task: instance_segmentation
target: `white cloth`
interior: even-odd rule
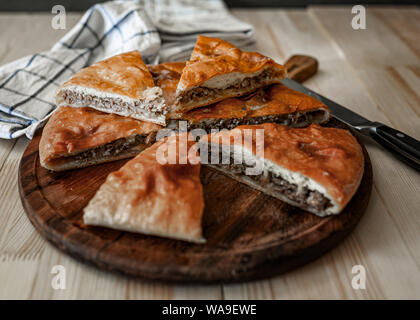
[[[0,138],[12,139],[24,135],[31,139],[36,129],[41,126],[56,108],[54,98],[59,85],[80,69],[95,62],[123,52],[134,50],[140,50],[145,63],[187,60],[199,34],[222,38],[227,40],[240,47],[252,43],[253,26],[240,21],[231,15],[221,0],[145,0],[143,1],[112,1],[95,5],[88,10],[81,19],[51,50],[25,57],[0,67]]]

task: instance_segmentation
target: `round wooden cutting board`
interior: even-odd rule
[[[321,218],[268,196],[207,167],[202,166],[201,179],[204,187],[205,207],[203,218],[204,235],[207,240],[206,244],[191,244],[186,242],[113,230],[99,227],[88,227],[82,223],[82,211],[109,173],[119,169],[127,160],[58,173],[51,172],[40,166],[38,149],[41,133],[40,131],[29,144],[22,158],[19,171],[19,188],[22,202],[28,217],[41,234],[59,248],[79,259],[105,269],[150,279],[192,282],[235,281],[268,277],[291,269],[315,259],[336,245],[354,228],[367,207],[372,187],[372,170],[369,157],[364,147],[365,166],[363,179],[355,196],[340,215]]]

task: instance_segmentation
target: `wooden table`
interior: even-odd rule
[[[420,174],[397,160],[373,143],[365,141],[373,163],[374,183],[372,195],[367,212],[354,232],[338,247],[314,262],[294,271],[268,280],[246,283],[208,286],[167,284],[141,281],[101,271],[73,260],[45,241],[35,230],[25,215],[19,199],[17,184],[17,172],[20,158],[28,142],[25,137],[18,140],[0,140],[0,298],[7,299],[188,299],[347,299],[420,298]],[[386,123],[420,139],[420,10],[414,7],[396,8],[367,7],[367,30],[352,30],[351,25],[351,7],[311,7],[306,9],[234,10],[236,16],[253,24],[256,29],[257,50],[282,62],[292,54],[301,53],[315,56],[320,62],[320,73],[308,81],[306,85],[369,118]],[[52,30],[50,14],[12,14],[0,13],[0,65],[26,55],[49,49],[67,30]],[[51,285],[54,274],[50,272],[54,265],[64,265],[66,272],[66,290],[54,290]],[[366,271],[366,290],[352,289],[353,265],[363,265]],[[68,14],[67,25],[68,29],[80,18],[81,14]]]

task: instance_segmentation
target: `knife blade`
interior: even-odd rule
[[[404,133],[379,122],[371,121],[360,115],[321,95],[303,86],[292,79],[287,78],[282,80],[283,84],[290,88],[310,96],[324,103],[330,110],[331,115],[335,118],[349,126],[356,131],[363,135],[371,138],[387,150],[392,152],[396,157],[417,170],[420,171],[420,142]]]

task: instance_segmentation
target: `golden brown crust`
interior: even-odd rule
[[[281,75],[285,76],[285,70],[283,66],[274,62],[272,59],[255,52],[245,52],[237,48],[228,42],[220,39],[203,36],[199,36],[190,60],[185,68],[184,68],[180,82],[184,89],[200,85],[204,82],[218,75],[236,72],[245,73],[254,73],[268,67],[275,69]]]
[[[143,90],[154,87],[153,79],[142,59],[140,52],[136,51],[132,51],[124,53],[96,63],[88,67],[81,70],[75,74],[58,89],[60,90],[66,87],[77,86],[94,89],[99,91],[121,95],[134,99],[138,99],[143,97]]]
[[[147,66],[151,74],[152,74],[155,85],[161,88],[165,99],[168,106],[173,106],[175,99],[175,93],[183,70],[187,62],[171,62],[169,63],[164,63],[156,65],[149,65]]]
[[[297,112],[305,112],[311,110],[320,110],[318,109],[328,110],[327,106],[318,100],[281,84],[277,84],[261,90],[247,100],[246,101],[247,109],[249,110],[248,117],[255,117],[274,114],[289,114]]]
[[[193,124],[210,119],[220,119],[249,118],[270,115],[280,115],[291,114],[297,112],[304,113],[308,111],[324,110],[328,113],[328,109],[321,101],[289,88],[281,84],[274,84],[267,87],[258,89],[257,91],[246,96],[238,98],[229,98],[206,107],[197,108],[183,113],[174,111],[173,107],[176,89],[183,69],[187,62],[175,62],[173,63],[165,63],[157,65],[147,65],[153,76],[156,85],[162,88],[165,99],[171,110],[168,116],[171,119],[176,119],[187,120]],[[324,121],[328,120],[327,116]]]
[[[255,151],[256,141],[255,135],[243,135],[243,130],[248,129],[253,130],[264,129],[264,158],[277,165],[293,172],[297,172],[313,180],[325,188],[339,206],[343,208],[355,193],[360,183],[363,174],[364,162],[362,150],[356,139],[346,130],[322,127],[318,125],[312,125],[306,128],[292,128],[270,123],[260,125],[248,126],[240,126],[230,131],[224,131],[204,137],[203,141],[210,139],[212,143],[223,143],[217,139],[224,138],[226,143],[238,144],[238,139],[232,138],[238,135],[245,136],[243,144],[244,148]]]
[[[112,142],[116,140],[138,134],[150,134],[162,128],[159,125],[113,114],[104,113],[90,108],[74,108],[65,106],[60,108],[53,114],[44,128],[39,147],[41,163],[48,164],[54,159],[75,154],[90,149]]]
[[[328,108],[323,103],[316,99],[289,88],[281,84],[275,84],[268,87],[262,88],[252,94],[245,97],[237,98],[230,98],[207,107],[198,108],[182,114],[181,119],[186,120],[193,124],[210,119],[252,118],[273,115],[285,115],[297,113],[304,113],[309,111],[322,110],[329,112]]]
[[[325,122],[328,118],[329,109],[322,102],[304,94],[289,88],[281,84],[274,84],[256,91],[246,96],[238,98],[229,98],[205,107],[197,108],[184,113],[173,110],[176,89],[183,69],[187,62],[175,62],[173,63],[165,63],[157,65],[148,65],[149,70],[152,74],[156,85],[161,87],[166,101],[170,109],[168,116],[169,119],[175,119],[186,120],[193,124],[197,124],[202,121],[213,119],[255,118],[270,115],[286,115],[296,113],[304,113],[309,111],[324,110],[327,114],[319,123]]]
[[[197,242],[203,242],[201,221],[204,204],[203,192],[200,180],[200,163],[191,163],[187,155],[194,143],[191,136],[188,142],[185,134],[172,136],[156,143],[123,166],[119,171],[111,173],[85,209],[84,220],[86,224],[106,226],[111,228]],[[157,161],[165,150],[175,150],[179,160],[185,160],[185,164],[178,163],[174,164],[161,164]]]
[[[258,88],[274,83],[279,83],[286,75],[286,69],[281,65],[276,63],[270,58],[264,56],[256,52],[244,52],[225,41],[220,39],[199,36],[190,60],[184,68],[177,88],[175,104],[175,108],[177,112],[184,112],[199,107],[209,105],[227,98],[239,96],[246,94]],[[200,92],[204,89],[205,93],[195,92],[198,88]]]
[[[249,112],[247,108],[247,102],[239,98],[230,98],[217,103],[212,105],[191,110],[180,115],[180,119],[190,121],[188,122],[192,124],[196,124],[206,120],[213,119],[224,119],[241,118],[245,118]]]

